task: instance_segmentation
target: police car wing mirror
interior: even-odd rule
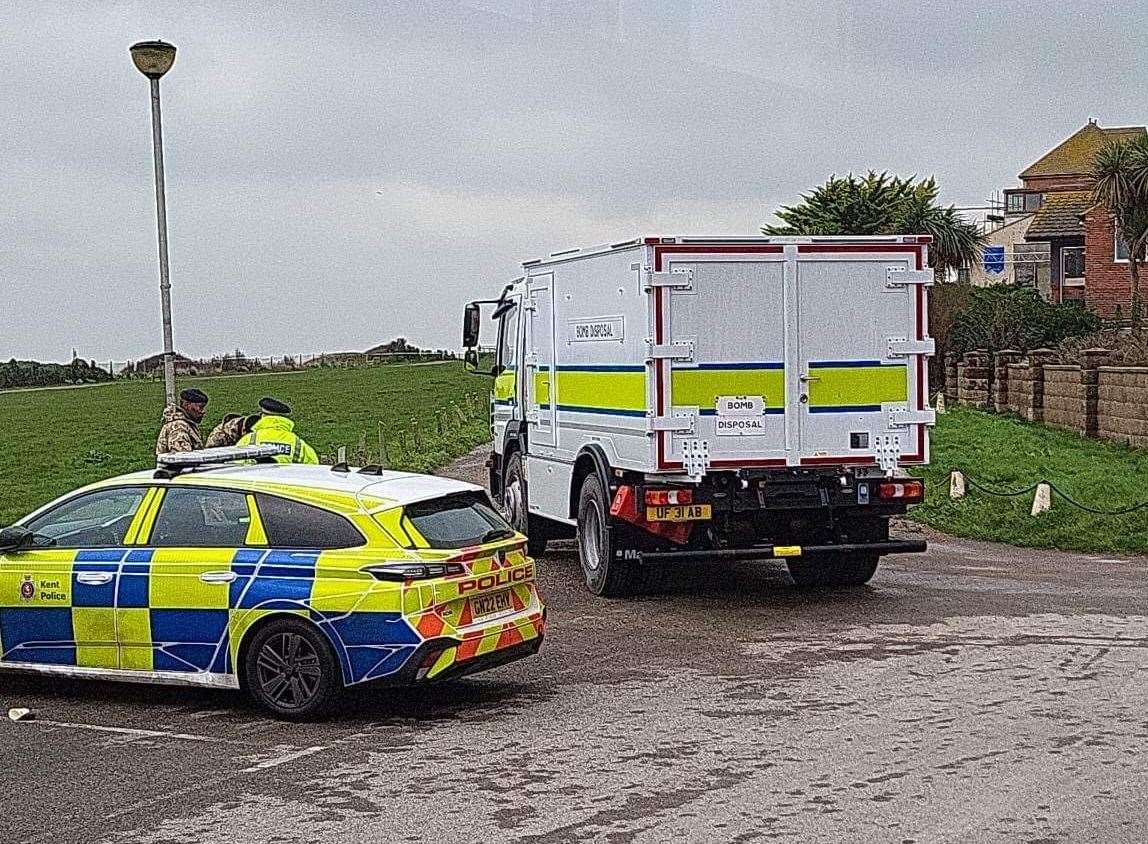
[[[464,349],[470,350],[477,347],[479,340],[481,315],[478,303],[472,302],[467,304],[464,311],[463,330],[462,340]]]
[[[17,552],[31,548],[34,542],[35,534],[26,528],[18,526],[10,526],[0,530],[0,552]]]

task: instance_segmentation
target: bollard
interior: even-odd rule
[[[339,446],[337,450],[336,463],[346,463],[346,446]]]
[[[935,413],[939,415],[946,414],[945,397],[944,391],[937,394],[935,405]]]
[[[961,472],[957,470],[953,470],[950,477],[950,498],[954,500],[963,499],[966,495],[966,487],[965,478]]]
[[[1042,513],[1050,511],[1051,507],[1051,489],[1048,483],[1041,483],[1037,486],[1031,511],[1031,515],[1035,517]]]

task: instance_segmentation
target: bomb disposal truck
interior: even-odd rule
[[[924,551],[925,542],[889,539],[889,519],[923,498],[924,486],[903,470],[928,463],[933,411],[928,407],[927,362],[935,347],[927,328],[928,236],[735,238],[646,237],[589,249],[561,252],[523,264],[523,274],[493,299],[467,304],[462,334],[473,369],[485,313],[498,325],[493,375],[490,486],[514,526],[529,536],[532,553],[541,553],[550,539],[575,535],[587,585],[598,596],[623,596],[636,590],[645,570],[672,560],[783,558],[797,585],[856,586],[872,578],[881,555]]]

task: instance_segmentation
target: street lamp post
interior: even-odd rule
[[[163,327],[165,399],[169,406],[176,403],[175,385],[174,356],[170,294],[166,211],[159,80],[173,65],[176,52],[175,46],[162,41],[145,41],[131,45],[130,52],[135,67],[149,79],[150,87],[155,187],[156,193],[160,286]]]

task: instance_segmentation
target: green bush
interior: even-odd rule
[[[1052,304],[1044,300],[1036,289],[1027,287],[993,286],[981,288],[970,288],[963,308],[953,316],[945,350],[949,354],[960,354],[977,349],[996,351],[1010,349],[1025,351],[1035,348],[1054,346],[1065,339],[1092,333],[1100,328],[1101,322],[1098,316],[1077,303]]]

